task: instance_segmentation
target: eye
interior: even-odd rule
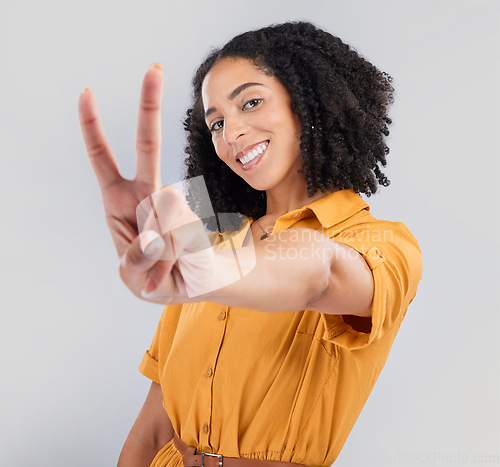
[[[217,121],[211,125],[210,130],[212,132],[218,131],[218,130],[222,129],[223,120],[218,120],[220,121]]]
[[[253,99],[247,102],[243,105],[243,110],[248,110],[246,109],[252,108],[256,106],[262,102],[262,99],[256,98],[257,99]]]

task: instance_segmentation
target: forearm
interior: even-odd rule
[[[153,382],[144,404],[123,446],[118,462],[118,467],[134,467],[149,466],[156,455],[174,436],[174,430],[170,420],[162,405],[163,398],[160,385]]]
[[[309,229],[298,228],[281,232],[259,242],[252,247],[247,247],[237,250],[240,270],[252,262],[253,248],[255,252],[255,267],[247,274],[226,286],[195,298],[196,301],[207,300],[234,307],[245,308],[268,312],[295,311],[306,309],[309,302],[318,297],[327,286],[330,276],[331,260],[335,243],[319,232]],[[224,260],[218,266],[217,277],[226,274],[230,267],[224,270]],[[225,251],[223,254],[228,265],[235,260],[231,252]]]
[[[131,431],[125,442],[118,461],[117,467],[148,467],[158,452],[163,446],[163,445],[153,438]]]

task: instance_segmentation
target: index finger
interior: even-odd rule
[[[98,110],[97,103],[93,94],[90,88],[86,88],[80,96],[78,106],[80,125],[87,152],[93,169],[101,189],[121,178],[116,161],[113,155],[108,141],[101,127]]]

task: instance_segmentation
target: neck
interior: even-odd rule
[[[304,180],[304,183],[299,185],[294,185],[293,190],[288,187],[277,187],[271,190],[266,190],[266,212],[265,216],[271,218],[276,219],[290,211],[298,209],[336,190],[332,190],[325,192],[317,191],[312,197],[308,197],[307,190],[307,185]]]

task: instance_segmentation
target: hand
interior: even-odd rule
[[[102,196],[107,223],[113,239],[119,257],[123,256],[137,235],[136,208],[140,201],[161,187],[160,173],[160,156],[161,134],[160,127],[161,115],[160,110],[162,94],[163,77],[160,65],[153,65],[144,78],[142,89],[138,122],[136,149],[137,153],[136,175],[133,180],[124,179],[120,174],[115,158],[101,127],[96,101],[91,90],[87,89],[81,94],[79,102],[79,117],[84,140],[90,161],[100,187]]]
[[[91,90],[87,88],[81,95],[79,101],[79,117],[84,140],[89,158],[101,190],[106,220],[120,260],[120,276],[137,297],[152,292],[160,282],[165,282],[163,294],[180,297],[185,295],[183,279],[178,270],[175,259],[159,261],[145,257],[141,250],[136,217],[136,208],[141,201],[161,187],[160,166],[161,129],[161,108],[163,77],[160,65],[153,65],[144,77],[140,101],[136,145],[137,156],[136,165],[136,177],[132,180],[127,180],[121,176],[113,153],[101,127],[96,100]],[[174,197],[176,207],[171,210],[178,214],[182,209],[180,197]],[[156,253],[161,246],[161,238],[156,244]]]
[[[201,295],[221,288],[238,280],[255,266],[254,250],[240,249],[239,268],[235,267],[234,251],[221,251],[215,254],[199,217],[190,209],[182,192],[171,186],[160,189],[161,104],[163,79],[160,65],[153,65],[145,76],[141,93],[136,145],[137,157],[135,178],[129,181],[121,176],[113,153],[100,125],[97,104],[91,90],[87,89],[81,94],[79,102],[79,115],[84,140],[91,163],[101,190],[106,220],[120,260],[120,276],[130,290],[138,297],[161,304],[180,303],[202,299]],[[209,298],[217,297],[213,293]]]

